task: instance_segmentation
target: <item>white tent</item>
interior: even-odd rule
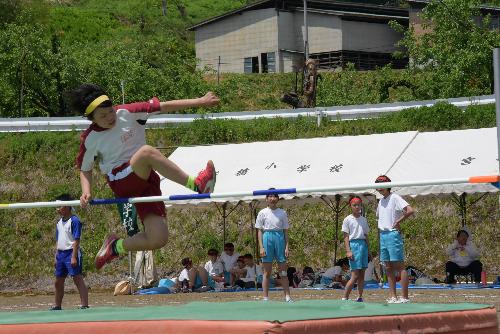
[[[429,184],[438,179],[466,178],[483,175],[499,175],[499,171],[497,158],[496,128],[488,128],[428,133],[411,132],[288,140],[267,142],[189,147],[180,147],[173,152],[169,158],[193,176],[200,170],[208,159],[212,159],[218,172],[215,193],[228,193],[249,192],[271,188],[307,188],[343,187],[343,190],[302,193],[281,196],[285,198],[357,193],[374,192],[369,189],[350,190],[348,186],[354,186],[372,183],[379,174],[388,174],[394,182],[424,181]],[[403,195],[421,195],[442,193],[483,192],[498,192],[499,188],[486,184],[459,184],[453,185],[408,187],[393,190]],[[193,193],[183,187],[168,180],[162,180],[161,187],[163,195],[179,195]],[[198,204],[204,202],[236,202],[242,200],[252,200],[255,196],[232,197],[198,200],[176,201],[176,203]]]

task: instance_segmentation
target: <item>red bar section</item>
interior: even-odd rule
[[[500,182],[500,175],[492,175],[488,176],[478,176],[470,177],[469,179],[469,183],[493,183]]]

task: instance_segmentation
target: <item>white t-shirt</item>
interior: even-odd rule
[[[214,262],[211,261],[213,260],[208,260],[210,261],[207,261],[204,267],[210,276],[219,276],[223,274],[224,269],[222,263],[218,260]]]
[[[349,240],[360,239],[366,239],[366,235],[368,235],[369,229],[366,217],[361,216],[357,218],[351,214],[345,218],[342,224],[342,232],[349,233]]]
[[[367,281],[375,280],[374,269],[375,271],[375,266],[373,261],[369,261],[368,264],[367,268],[365,271],[364,279],[365,283]]]
[[[394,193],[390,193],[387,197],[380,199],[377,209],[378,225],[378,229],[385,231],[390,231],[395,230],[394,225],[397,220],[404,214],[403,209],[409,205],[402,197]]]
[[[335,278],[335,276],[343,274],[342,273],[342,268],[339,266],[335,266],[326,270],[326,272],[321,276],[326,277],[331,279]]]
[[[225,251],[223,251],[219,258],[219,261],[222,263],[224,271],[229,272],[233,267],[237,265],[236,263],[239,256],[240,255],[236,252],[233,252],[233,254],[232,256],[228,255]]]
[[[255,228],[265,230],[281,230],[288,229],[289,225],[288,218],[286,213],[282,208],[277,208],[273,210],[268,207],[261,210],[258,214],[256,219]]]
[[[178,281],[181,282],[184,280],[189,280],[188,270],[185,267],[181,272],[178,278]]]
[[[141,102],[122,105],[114,107],[116,114],[116,123],[114,127],[110,129],[101,128],[94,123],[86,130],[81,135],[80,151],[77,160],[77,167],[83,171],[91,171],[95,160],[98,159],[100,168],[103,174],[109,174],[113,169],[122,165],[123,163],[128,162],[138,149],[145,145],[145,124],[150,115],[158,113],[161,109],[160,102],[156,97],[146,102]]]
[[[248,265],[245,267],[246,271],[246,277],[241,279],[246,282],[254,281],[256,277],[263,275],[262,267],[259,265],[255,265],[255,263],[253,267],[248,266]]]

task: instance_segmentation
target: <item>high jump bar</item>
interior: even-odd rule
[[[420,186],[434,185],[457,184],[477,184],[490,183],[500,189],[500,175],[490,175],[488,176],[475,176],[467,178],[443,179],[424,181],[394,182],[374,183],[351,185],[332,186],[305,188],[293,188],[267,189],[250,191],[200,194],[169,195],[163,196],[138,197],[128,198],[98,199],[90,200],[90,205],[102,205],[124,203],[169,202],[173,202],[183,200],[218,199],[253,196],[264,196],[270,194],[286,194],[317,193],[332,192],[345,190],[354,191],[358,190]],[[69,206],[80,206],[80,200],[74,200],[70,201],[33,202],[19,203],[12,203],[0,204],[0,209],[16,209]]]

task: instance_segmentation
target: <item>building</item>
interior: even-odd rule
[[[287,72],[296,71],[304,65],[304,13],[302,0],[263,0],[255,3],[193,25],[188,29],[195,32],[196,55],[199,60],[199,68],[210,67],[224,72],[245,73]],[[392,53],[397,50],[396,44],[402,36],[388,26],[388,22],[394,20],[408,27],[408,9],[371,4],[349,3],[330,0],[308,0],[307,22],[308,26],[309,52],[311,58],[319,59],[319,69],[330,70],[344,67],[350,61],[358,69],[366,71],[392,62],[394,68],[402,68],[407,64],[407,60],[396,60],[392,58]]]
[[[426,30],[422,27],[423,21],[420,15],[422,11],[428,3],[428,0],[407,0],[409,7],[409,23],[414,29],[416,35],[420,36],[426,33]],[[490,29],[500,29],[500,8],[491,6],[483,5],[479,7],[479,9],[482,16],[490,15]],[[476,21],[479,25],[479,22],[483,19],[477,16]]]

